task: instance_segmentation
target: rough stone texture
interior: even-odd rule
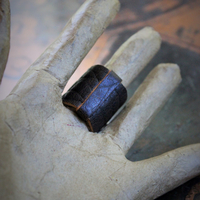
[[[175,64],[162,64],[157,66],[147,77],[118,118],[103,130],[101,134],[95,134],[87,131],[87,127],[76,118],[71,111],[67,110],[61,103],[61,93],[64,85],[99,36],[118,10],[118,0],[88,0],[71,20],[57,39],[26,72],[18,84],[7,98],[0,103],[0,123],[1,131],[0,144],[1,148],[0,155],[0,191],[0,199],[18,199],[22,200],[43,199],[93,199],[137,199],[153,199],[174,188],[200,173],[200,144],[186,146],[153,158],[136,162],[131,162],[125,158],[125,153],[131,145],[146,127],[163,104],[178,85],[181,80],[179,67]],[[117,74],[125,79],[126,75],[135,70],[130,52],[132,50],[137,69],[131,76],[127,76],[126,82],[130,83],[160,48],[160,36],[152,28],[145,28],[132,37],[119,51],[107,64],[108,68],[112,68]],[[117,60],[121,61],[119,66],[115,66],[111,64],[117,62]],[[138,111],[138,118],[134,116],[134,110]],[[118,127],[111,127],[115,123]],[[85,26],[90,23],[91,27]],[[132,119],[137,120],[134,124]]]

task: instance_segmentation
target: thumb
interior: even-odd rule
[[[134,197],[134,199],[154,199],[159,196],[177,187],[192,178],[200,174],[200,144],[194,144],[196,145],[191,145],[174,150],[153,158],[137,162],[132,163],[132,170],[131,167],[127,171],[127,179],[129,179],[126,187],[130,189],[129,194],[131,193],[131,197]]]

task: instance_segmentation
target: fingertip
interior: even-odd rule
[[[152,38],[156,39],[159,45],[161,45],[161,43],[162,39],[160,35],[153,27],[147,26],[145,27],[139,31],[138,30],[137,35],[141,37],[142,38]]]
[[[158,32],[156,31],[151,27],[145,27],[133,35],[125,42],[120,47],[106,64],[105,66],[114,71],[122,78],[123,82],[122,82],[125,87],[127,87],[136,77],[152,58],[153,58],[160,48],[161,44],[161,38]]]
[[[174,81],[172,82],[176,81],[178,85],[180,83],[182,79],[181,75],[181,71],[179,65],[172,63],[162,63],[158,65],[155,68],[155,70],[165,71],[166,76],[170,76],[172,81]]]
[[[121,2],[120,4],[119,0],[115,0],[116,2],[116,11],[118,12],[119,11],[121,7]]]

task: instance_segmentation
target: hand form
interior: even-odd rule
[[[88,0],[72,18],[56,40],[26,72],[17,85],[6,99],[0,103],[0,121],[1,133],[0,142],[1,146],[0,157],[1,161],[0,168],[0,199],[32,200],[39,199],[57,200],[67,199],[72,200],[117,199],[121,200],[132,199],[154,199],[200,173],[200,144],[187,146],[144,161],[132,162],[126,159],[125,155],[134,142],[150,122],[153,117],[178,85],[181,80],[179,68],[176,64],[161,64],[154,68],[141,85],[118,117],[98,134],[89,132],[86,126],[68,109],[63,106],[61,99],[61,93],[68,80],[80,63],[118,11],[120,3],[116,0]],[[133,36],[123,44],[106,65],[106,67],[113,70],[122,78],[124,86],[128,86],[160,48],[160,35],[151,28],[144,28]]]

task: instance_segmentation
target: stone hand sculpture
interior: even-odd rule
[[[157,157],[137,162],[131,162],[124,157],[126,153],[137,138],[148,125],[154,116],[181,81],[179,67],[175,64],[161,64],[153,69],[116,119],[104,128],[99,134],[89,132],[85,124],[76,117],[73,112],[63,106],[61,96],[64,87],[72,74],[118,11],[119,7],[119,0],[87,0],[67,24],[63,31],[55,41],[36,61],[25,73],[19,82],[7,98],[0,102],[0,199],[5,200],[9,199],[22,200],[79,200],[100,200],[126,200],[135,199],[139,200],[154,199],[200,173],[200,144],[192,145],[174,150]],[[147,27],[135,34],[121,46],[106,65],[106,67],[116,72],[122,79],[123,86],[127,86],[145,66],[159,49],[161,41],[158,33],[151,28]]]

